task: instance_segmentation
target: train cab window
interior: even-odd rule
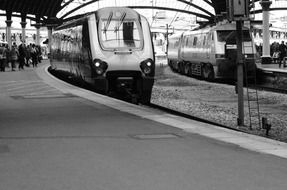
[[[228,40],[231,43],[236,43],[236,31],[230,30],[227,30],[223,31],[217,31],[217,37],[219,42],[224,42]],[[251,37],[249,31],[247,30],[243,30],[243,41],[251,41]]]
[[[116,48],[125,49],[139,49],[142,47],[143,43],[143,36],[140,31],[141,26],[139,24],[135,19],[132,19],[126,18],[125,13],[123,13],[120,19],[116,18],[113,18],[113,15],[108,18],[104,18],[99,21],[99,34],[101,44],[104,50],[105,49],[118,49]]]

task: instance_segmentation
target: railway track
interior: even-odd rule
[[[229,127],[225,125],[208,120],[194,116],[177,111],[169,108],[154,104],[150,103],[152,104],[146,105],[140,105],[142,106],[151,108],[159,110],[164,112],[167,113],[178,116],[193,120],[209,124],[224,128],[229,129],[234,131],[245,132],[245,131],[238,129],[230,127]]]

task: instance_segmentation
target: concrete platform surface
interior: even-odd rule
[[[287,147],[285,143],[223,129],[171,115],[144,107],[140,107],[93,93],[59,81],[46,73],[47,63],[42,63],[37,69],[29,68],[23,71],[0,73],[0,189],[7,190],[118,190],[207,190],[211,189],[226,190],[241,190],[245,189],[260,190],[286,190],[287,184]]]

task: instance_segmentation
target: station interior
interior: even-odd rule
[[[113,190],[172,190],[208,189],[220,190],[241,189],[262,190],[286,190],[287,164],[287,42],[287,1],[279,0],[0,0],[0,171],[0,189],[11,190],[66,190]],[[17,59],[13,60],[12,52],[17,50]],[[25,58],[20,58],[21,52],[25,54]]]

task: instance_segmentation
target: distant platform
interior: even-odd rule
[[[287,64],[285,68],[282,64],[280,68],[279,65],[280,64],[262,64],[257,68],[263,71],[270,72],[278,72],[287,73]]]

